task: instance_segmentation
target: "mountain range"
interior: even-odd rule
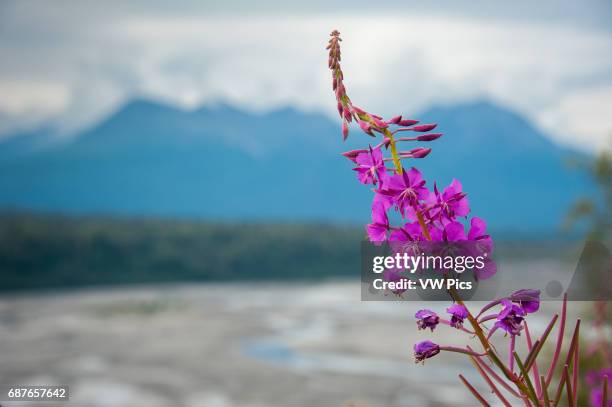
[[[225,105],[187,110],[148,100],[133,100],[97,124],[69,138],[57,139],[48,128],[6,137],[0,143],[0,208],[74,214],[99,214],[193,218],[217,221],[326,222],[364,224],[370,221],[371,191],[357,182],[351,163],[340,155],[342,151],[368,145],[372,140],[354,128],[347,143],[342,142],[338,123],[324,115],[286,108],[259,114],[247,112]],[[475,215],[485,218],[493,231],[523,233],[554,233],[572,202],[583,195],[592,193],[593,189],[584,175],[568,167],[565,161],[580,154],[557,145],[519,114],[487,101],[432,107],[418,117],[423,122],[436,122],[445,136],[425,146],[434,148],[427,158],[413,161],[430,184],[435,179],[441,189],[454,178],[461,180]]]

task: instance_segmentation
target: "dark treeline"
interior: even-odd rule
[[[357,228],[321,225],[253,224],[215,224],[193,221],[51,216],[47,215],[0,214],[0,290],[28,289],[108,284],[180,281],[289,279],[317,279],[334,276],[359,275],[360,241],[364,234]]]
[[[334,226],[322,224],[221,224],[189,220],[137,219],[114,217],[71,217],[17,213],[0,213],[0,291],[119,284],[183,281],[204,281],[318,279],[329,277],[350,276],[357,279],[360,275],[360,241],[366,236],[362,228]],[[496,243],[495,257],[499,260],[511,260],[550,257],[557,257],[564,253],[577,257],[579,248],[568,242],[517,239],[501,241],[494,236]]]

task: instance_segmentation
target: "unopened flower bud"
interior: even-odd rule
[[[375,116],[373,116],[372,120],[375,125],[379,128],[383,129],[388,127],[388,124],[384,121]]]
[[[360,115],[367,114],[367,112],[366,112],[360,108],[356,106],[353,105],[353,108],[357,114],[362,114]]]
[[[360,154],[369,152],[369,150],[363,149],[358,149],[356,150],[352,150],[342,153],[343,156],[354,162],[356,162],[356,157]]]
[[[415,148],[415,149],[405,152],[401,152],[400,155],[403,158],[423,158],[427,156],[431,151],[431,148]]]
[[[348,136],[349,132],[349,130],[347,122],[343,120],[342,125],[342,130],[343,140],[346,140]]]
[[[371,136],[374,136],[373,131],[372,133],[371,125],[368,123],[362,120],[359,120],[358,123],[362,130],[367,134]]]
[[[415,126],[411,129],[414,131],[419,132],[426,132],[434,129],[437,125],[438,124],[424,124],[422,125]]]
[[[435,140],[439,138],[444,134],[440,133],[432,133],[430,134],[421,135],[415,138],[418,141],[431,141]]]
[[[347,109],[345,109],[344,112],[344,118],[347,122],[351,123],[352,121],[352,116],[349,110]]]
[[[397,124],[401,126],[411,126],[420,122],[417,120],[403,119],[405,120],[400,120]]]
[[[397,124],[401,121],[402,117],[403,116],[400,115],[396,116],[387,121],[388,124]]]

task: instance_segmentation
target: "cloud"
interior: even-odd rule
[[[402,113],[412,115],[432,104],[487,97],[520,111],[549,132],[558,142],[589,150],[601,149],[612,128],[605,106],[612,106],[612,38],[601,2],[593,2],[591,9],[549,8],[557,13],[544,20],[532,9],[495,9],[488,7],[453,6],[437,9],[416,4],[413,9],[399,4],[381,9],[352,7],[349,11],[320,2],[282,8],[268,0],[255,9],[251,1],[221,6],[199,7],[198,3],[181,3],[181,7],[169,7],[167,3],[152,3],[145,9],[132,2],[102,6],[89,3],[47,6],[43,3],[8,3],[0,15],[0,52],[7,57],[0,60],[0,110],[5,128],[23,126],[25,115],[35,122],[51,120],[66,133],[98,120],[130,97],[146,96],[190,107],[223,101],[256,111],[286,105],[334,114],[324,47],[330,30],[337,27],[343,32],[343,62],[349,94],[356,103],[385,114]]]

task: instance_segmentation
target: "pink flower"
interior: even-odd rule
[[[413,167],[409,170],[389,177],[382,188],[376,192],[386,196],[389,196],[402,215],[406,216],[406,214],[418,205],[419,201],[426,199],[429,194],[421,174],[417,169]]]
[[[468,312],[466,308],[462,305],[458,304],[454,304],[449,307],[445,310],[451,315],[450,326],[457,328],[461,328],[463,324],[464,319],[468,317]]]
[[[413,348],[415,361],[416,363],[421,362],[436,355],[440,352],[440,346],[430,341],[425,341],[415,344]]]
[[[385,241],[387,237],[387,233],[389,229],[389,223],[386,211],[383,205],[379,202],[375,202],[372,207],[372,218],[373,222],[367,225],[366,229],[370,241],[378,243]]]
[[[381,177],[384,176],[385,169],[382,152],[379,147],[374,148],[370,147],[369,151],[357,154],[355,162],[359,165],[352,170],[357,172],[359,181],[365,184],[377,184]]]
[[[431,216],[439,220],[443,223],[452,221],[457,217],[467,216],[470,211],[469,204],[465,193],[462,192],[462,184],[454,178],[450,185],[444,189],[443,193],[439,193],[436,185],[434,183],[434,192],[431,193],[428,199],[429,203],[432,207]]]
[[[434,312],[430,310],[426,309],[418,310],[415,316],[417,319],[417,325],[419,330],[424,330],[428,328],[433,332],[436,327],[439,323],[439,316]]]

